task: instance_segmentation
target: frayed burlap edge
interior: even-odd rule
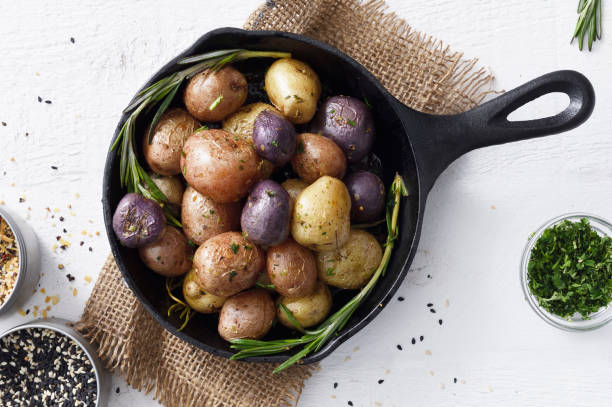
[[[167,407],[221,407],[296,406],[306,381],[317,366],[296,366],[278,375],[271,375],[272,365],[228,361],[197,349],[167,332],[152,318],[125,285],[111,255],[102,269],[77,328],[99,347],[99,355],[111,370],[118,370],[132,388],[147,392],[154,392],[154,398]],[[451,114],[465,111],[481,102],[491,92],[493,77],[487,70],[477,67],[477,59],[464,59],[461,53],[453,52],[440,41],[414,30],[403,20],[387,10],[384,1],[374,0],[363,4],[353,0],[269,0],[249,17],[244,28],[288,31],[310,36],[340,49],[357,60],[375,75],[384,87],[399,100],[414,109],[433,114]]]
[[[98,355],[106,363],[106,367],[113,371],[117,370],[130,386],[145,393],[154,392],[154,398],[164,405],[170,407],[212,407],[295,406],[306,382],[317,366],[295,366],[278,374],[272,374],[274,365],[230,361],[195,348],[171,334],[158,324],[142,306],[123,282],[114,258],[110,255],[105,264],[88,301],[81,319],[75,326],[87,339],[98,346]]]

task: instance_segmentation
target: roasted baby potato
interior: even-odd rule
[[[226,299],[225,297],[219,297],[206,292],[200,287],[197,273],[192,269],[184,277],[182,289],[183,295],[185,300],[192,309],[200,313],[214,313],[219,311],[223,305]]]
[[[256,184],[251,191],[243,208],[240,220],[241,225],[244,236],[254,243],[267,246],[276,245],[281,243],[286,240],[289,233],[290,222],[291,218],[290,207],[290,199],[288,193],[277,183],[271,180],[264,180]]]
[[[291,160],[292,168],[305,182],[310,183],[325,175],[341,179],[344,175],[346,170],[346,159],[342,151],[334,142],[327,138],[322,136],[310,133],[303,133],[298,136],[297,141],[297,151]]]
[[[314,292],[308,296],[296,298],[279,297],[277,301],[277,315],[279,322],[292,329],[297,328],[291,321],[284,310],[280,306],[280,304],[284,305],[293,315],[293,316],[303,328],[313,327],[323,321],[331,309],[332,303],[332,297],[329,288],[323,282],[318,282]]]
[[[296,200],[292,218],[291,233],[296,242],[315,251],[326,251],[335,250],[345,244],[349,237],[350,229],[350,210],[351,206],[350,197],[346,187],[340,180],[327,176],[323,176],[303,190]]]
[[[260,165],[262,160],[248,142],[239,137],[221,130],[202,130],[189,137],[184,146],[181,158],[181,166],[183,174],[188,184],[202,194],[220,203],[234,202],[244,197],[252,186],[260,178]]]
[[[233,231],[238,231],[240,228],[240,221],[241,205],[239,202],[223,203],[218,203],[196,191],[193,187],[188,186],[182,198],[181,217],[183,231],[187,237],[197,245],[201,245],[209,238],[224,232]]]
[[[272,112],[264,111],[259,114],[256,119],[253,132],[253,141],[256,152],[262,157],[279,166],[285,165],[291,158],[294,154],[296,149],[296,142],[297,134],[291,122],[281,115]]]
[[[289,195],[290,199],[290,212],[292,215],[295,201],[300,193],[309,185],[307,183],[299,179],[293,178],[295,179],[288,179],[280,185],[286,190]]]
[[[194,256],[193,266],[198,276],[200,285],[205,291],[217,296],[228,297],[248,288],[255,284],[265,265],[265,258],[263,252],[256,245],[246,240],[239,232],[225,232],[209,239],[198,248]]]
[[[147,267],[159,274],[168,277],[174,277],[186,273],[191,267],[192,262],[191,257],[193,253],[193,249],[189,246],[187,239],[180,230],[168,225],[166,225],[158,238],[154,242],[139,248],[138,252],[140,257]]]
[[[385,202],[385,190],[384,185],[380,178],[371,172],[363,171],[358,171],[345,177],[344,182],[349,192],[351,199],[351,221],[359,223],[366,223],[376,221],[382,218]]]
[[[176,176],[161,176],[158,174],[150,171],[149,175],[157,187],[166,197],[171,205],[180,206],[183,198],[184,188],[183,182],[180,177]]]
[[[253,139],[253,132],[255,120],[260,113],[264,111],[269,111],[274,113],[281,114],[276,108],[268,104],[259,102],[243,106],[233,114],[224,120],[222,129],[230,133],[244,138],[248,141],[252,143]]]
[[[317,75],[310,66],[303,62],[292,58],[283,58],[275,61],[270,67],[266,73],[265,78],[265,87],[269,98],[272,103],[287,119],[296,124],[309,122],[315,114],[318,100],[321,94],[321,84]]]
[[[130,248],[138,248],[153,243],[161,234],[166,224],[166,221],[163,210],[157,202],[146,198],[139,194],[133,193],[127,193],[119,202],[113,215],[112,224],[115,234],[123,245]]]
[[[316,254],[319,279],[332,286],[347,289],[355,289],[360,288],[367,283],[369,279],[379,265],[382,258],[382,250],[381,246],[374,236],[364,230],[352,229],[350,233],[348,241],[340,248],[334,251],[322,252]]]
[[[152,135],[151,143],[149,144],[147,137],[148,133],[148,127],[143,136],[143,154],[146,161],[153,171],[161,175],[173,175],[180,174],[181,170],[180,164],[181,152],[186,139],[190,136],[201,126],[197,120],[184,110],[179,108],[171,108],[164,113],[158,122]]]
[[[275,305],[269,292],[263,289],[253,289],[238,294],[227,299],[223,306],[219,317],[218,330],[221,337],[228,341],[241,338],[258,339],[264,336],[270,329],[275,318]]]
[[[293,239],[289,238],[284,243],[269,248],[267,252],[266,261],[266,268],[268,277],[278,293],[286,297],[303,297],[312,294],[316,286],[317,278],[317,268],[314,254],[308,249],[296,243]]]
[[[342,150],[346,155],[348,162],[353,163],[358,162],[371,151],[375,136],[374,122],[372,114],[370,110],[364,102],[356,98],[347,96],[334,96],[323,102],[317,114],[311,123],[311,130],[333,140]]]
[[[184,102],[187,109],[193,116],[202,121],[211,122],[220,121],[236,111],[245,101],[247,97],[248,89],[247,83],[245,77],[238,71],[230,65],[226,65],[225,67],[218,71],[207,70],[193,76],[189,81],[184,92]]]

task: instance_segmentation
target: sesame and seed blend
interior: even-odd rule
[[[5,302],[13,290],[17,280],[19,269],[19,260],[17,243],[13,232],[6,221],[0,216],[0,306]]]
[[[8,407],[27,406],[52,406],[73,407],[80,406],[91,407],[95,406],[97,397],[97,385],[94,370],[90,360],[81,347],[68,337],[51,329],[39,328],[26,328],[12,333],[0,339],[0,405]]]

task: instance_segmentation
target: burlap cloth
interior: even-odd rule
[[[276,375],[272,375],[272,365],[229,361],[209,354],[181,341],[166,331],[151,317],[121,280],[121,275],[111,256],[103,267],[77,327],[99,346],[99,354],[111,369],[117,369],[132,387],[148,392],[153,390],[156,398],[165,406],[246,407],[296,406],[306,379],[314,372],[314,366],[296,366]],[[414,31],[401,19],[385,10],[384,2],[379,0],[361,4],[354,0],[269,0],[250,16],[244,27],[248,29],[279,30],[303,34],[318,39],[342,50],[368,68],[392,94],[405,104],[420,111],[438,114],[458,113],[472,107],[481,101],[487,93],[493,77],[483,69],[475,69],[476,60],[464,60],[461,54],[452,52],[439,41]]]

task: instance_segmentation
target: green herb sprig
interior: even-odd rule
[[[303,349],[275,368],[274,373],[278,373],[299,362],[308,355],[319,350],[342,329],[359,306],[369,294],[381,276],[384,276],[389,263],[394,244],[398,236],[398,222],[401,197],[409,195],[401,177],[397,174],[390,188],[386,219],[388,234],[384,246],[385,248],[381,262],[369,281],[358,294],[316,328],[312,330],[303,330],[304,334],[300,338],[265,341],[246,339],[233,339],[230,347],[239,351],[230,358],[234,360],[280,353],[302,345]],[[283,308],[289,319],[299,331],[299,325],[291,313]]]
[[[150,144],[155,127],[166,110],[167,110],[177,93],[182,83],[197,74],[207,69],[218,71],[228,64],[234,62],[251,58],[260,57],[281,58],[290,57],[291,53],[281,52],[253,51],[242,49],[229,49],[210,52],[182,59],[177,64],[182,65],[193,65],[161,79],[140,92],[137,98],[124,109],[124,113],[130,113],[112,147],[111,151],[117,149],[120,156],[120,178],[121,186],[126,188],[128,192],[138,193],[150,199],[157,201],[164,209],[168,222],[181,228],[181,224],[169,208],[167,198],[157,187],[139,162],[136,153],[136,123],[139,116],[142,112],[149,112],[159,104],[151,122],[147,135],[147,139]],[[220,97],[218,103],[222,102]]]
[[[544,231],[532,249],[528,265],[528,284],[530,292],[536,297],[540,306],[552,313],[568,319],[579,313],[584,319],[588,319],[590,315],[608,304],[612,299],[612,238],[600,235],[592,229],[589,222],[585,217],[578,222],[564,221]]]
[[[602,0],[579,0],[577,12],[578,12],[578,20],[573,34],[572,41],[576,38],[578,39],[579,50],[583,49],[584,38],[586,34],[588,45],[588,50],[591,51],[593,42],[598,39],[601,39],[602,31],[601,25],[602,19]]]
[[[177,312],[180,320],[184,320],[182,324],[177,331],[182,331],[186,327],[194,313],[193,309],[185,302],[174,295],[173,291],[182,286],[183,282],[183,278],[166,278],[165,286],[167,293],[170,298],[174,303],[168,309],[167,313],[168,317],[173,313],[171,312]]]

